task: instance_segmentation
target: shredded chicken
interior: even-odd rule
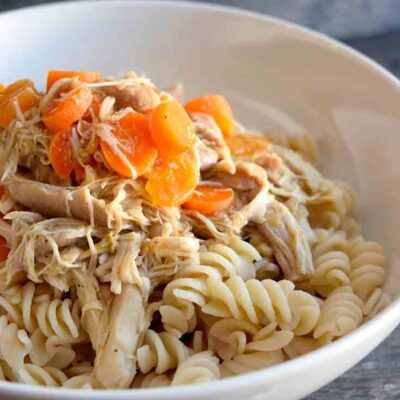
[[[303,279],[311,275],[314,269],[313,265],[311,252],[305,235],[301,227],[285,205],[277,201],[269,202],[264,222],[258,224],[259,229],[273,249],[274,255],[286,278],[294,281]]]
[[[153,86],[140,82],[134,82],[126,85],[112,86],[106,86],[102,87],[102,91],[108,96],[116,97],[116,103],[121,107],[130,107],[139,112],[155,108],[160,103],[160,97],[156,90]]]
[[[198,138],[197,137],[195,147],[198,154],[200,165],[200,171],[206,171],[216,166],[219,156],[217,151],[216,151],[204,144],[205,143]]]
[[[173,85],[164,90],[166,93],[170,94],[173,98],[179,102],[183,102],[184,93],[183,86],[181,83],[177,83]]]
[[[5,184],[10,195],[14,200],[36,212],[51,217],[65,217],[70,216],[90,222],[92,213],[96,224],[103,226],[107,226],[108,218],[104,201],[92,197],[88,188],[84,187],[74,190],[62,187],[40,183],[17,176],[9,180]]]
[[[96,354],[94,373],[95,377],[104,388],[119,388],[121,389],[129,387],[136,373],[136,350],[140,344],[142,336],[148,326],[148,321],[146,317],[146,308],[148,293],[144,294],[136,285],[123,284],[121,294],[113,296],[112,305],[109,312],[109,320],[106,329],[106,337],[104,342]]]
[[[218,163],[214,166],[215,171],[225,171],[231,173],[235,173],[235,165],[228,147],[223,138],[221,131],[213,119],[207,115],[199,114],[191,114],[194,124],[194,129],[197,136],[203,143],[206,146],[218,153]]]
[[[263,219],[269,202],[273,201],[273,197],[269,192],[270,186],[265,171],[260,167],[254,163],[240,161],[236,163],[236,173],[232,175],[227,173],[216,173],[213,178],[234,189],[238,194],[237,198],[238,202],[237,207],[238,209],[233,212],[231,216],[232,225],[234,230],[238,231],[249,222],[259,222]],[[240,197],[240,191],[242,194]]]
[[[296,175],[303,186],[304,191],[313,194],[319,191],[321,186],[323,179],[322,175],[317,171],[317,169],[303,159],[301,155],[289,149],[275,145],[273,147],[273,151],[282,158],[287,165]]]

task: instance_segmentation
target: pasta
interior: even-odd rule
[[[361,324],[363,317],[363,303],[359,297],[354,294],[350,286],[344,286],[333,291],[326,300],[323,305],[320,318],[313,334],[314,338],[318,339],[322,343],[328,343],[334,339],[334,338],[342,336],[354,330]]]
[[[213,356],[211,352],[201,352],[189,357],[179,365],[175,373],[171,385],[184,385],[207,382],[218,379],[220,376],[219,363],[217,358]]]
[[[196,324],[194,308],[188,301],[192,301],[198,305],[203,305],[203,300],[202,295],[207,277],[214,277],[221,280],[229,277],[238,275],[244,278],[250,278],[255,276],[255,263],[261,260],[261,256],[252,245],[235,236],[230,238],[228,244],[216,243],[211,244],[199,253],[199,264],[195,265],[183,266],[175,276],[175,280],[169,283],[164,290],[163,303],[159,310],[166,330],[179,336],[193,330]]]
[[[383,285],[385,273],[383,267],[385,260],[383,253],[383,249],[381,245],[375,242],[370,242],[366,241],[361,237],[356,237],[351,243],[349,253],[350,251],[352,270],[350,276],[351,285],[355,293],[364,301],[370,296],[375,289],[380,287]]]
[[[88,390],[119,389],[141,390],[171,386],[199,384],[272,366],[304,355],[343,337],[380,312],[392,301],[385,291],[385,258],[382,246],[365,238],[355,216],[355,196],[346,183],[327,179],[318,169],[322,159],[314,136],[271,132],[265,135],[250,134],[236,120],[227,100],[219,95],[199,96],[182,105],[182,87],[172,91],[159,90],[150,80],[129,72],[123,79],[104,78],[96,71],[49,71],[46,93],[37,91],[30,80],[19,80],[0,92],[0,249],[0,380],[43,386]]]
[[[60,370],[56,368],[52,367],[41,367],[37,365],[31,364],[25,364],[18,372],[20,382],[27,384],[45,386],[51,387],[62,386],[67,380],[66,375]]]
[[[154,369],[157,374],[162,374],[167,371],[176,367],[189,356],[189,350],[180,340],[170,333],[166,332],[157,333],[150,329],[146,333],[143,345],[137,350],[138,365],[141,372],[146,373]]]

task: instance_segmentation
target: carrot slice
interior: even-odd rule
[[[68,129],[71,125],[82,117],[91,104],[93,99],[93,96],[89,88],[82,86],[62,95],[61,97],[54,100],[47,109],[42,112],[42,120],[47,129],[50,133],[54,133]]]
[[[141,114],[135,112],[131,112],[122,118],[112,131],[113,138],[116,139],[113,147],[103,139],[100,143],[102,152],[109,167],[118,174],[128,178],[133,177],[135,171],[138,176],[143,175],[153,164],[157,156],[157,149],[151,138],[148,121],[146,117]],[[126,161],[121,156],[121,152],[126,157]],[[126,162],[130,162],[130,167]]]
[[[189,113],[197,113],[206,114],[212,116],[216,123],[219,127],[224,136],[228,136],[232,134],[234,130],[234,119],[232,110],[228,102],[223,96],[219,95],[206,95],[204,96],[196,97],[188,102],[185,107]]]
[[[77,77],[81,82],[92,83],[100,80],[100,72],[91,70],[75,71],[64,71],[52,70],[48,72],[47,79],[47,93],[51,87],[54,83],[60,79],[67,78],[72,78]]]
[[[166,206],[168,207],[180,205],[193,191],[197,185],[199,180],[199,165],[197,157],[193,149],[174,157],[158,157],[151,171],[148,175],[148,181],[146,184],[146,190],[150,195],[154,204],[158,206]]]
[[[0,236],[0,261],[3,261],[7,260],[8,255],[10,251],[10,247],[9,249],[6,245],[7,244],[6,239],[2,236]]]
[[[171,100],[157,106],[151,114],[150,117],[150,128],[152,137],[157,146],[160,153],[164,156],[174,156],[189,150],[193,147],[195,140],[195,136],[192,122],[182,105],[180,105],[176,100]]]
[[[85,178],[85,170],[83,166],[76,161],[75,161],[73,169],[74,175],[75,173],[75,178],[78,183],[81,183]]]
[[[49,150],[49,155],[50,161],[56,173],[61,179],[65,179],[69,178],[76,164],[76,162],[73,157],[73,156],[70,138],[72,133],[70,129],[66,131],[60,131],[53,135],[51,139]]]
[[[270,144],[268,139],[264,136],[259,135],[243,134],[237,134],[224,138],[227,144],[230,149],[232,155],[239,158],[252,156],[264,154],[268,152]]]
[[[37,105],[41,98],[35,89],[32,81],[28,80],[19,80],[10,85],[0,92],[0,127],[5,128],[16,116],[16,110],[15,103],[18,103],[19,109],[24,112]]]
[[[228,188],[221,184],[217,183],[211,183],[209,184],[202,184],[198,185],[191,195],[182,206],[185,209],[197,211],[205,215],[212,215],[230,208],[233,202],[234,197],[234,193],[232,189]]]

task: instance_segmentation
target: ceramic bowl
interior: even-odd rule
[[[245,125],[260,130],[283,130],[294,134],[308,132],[314,134],[321,140],[325,174],[331,177],[345,180],[355,188],[359,199],[358,214],[367,237],[382,242],[387,253],[387,289],[396,298],[400,290],[400,249],[398,229],[400,225],[400,134],[400,82],[377,64],[346,46],[310,30],[269,17],[229,8],[191,3],[140,1],[105,1],[64,3],[34,7],[0,14],[0,41],[1,47],[0,80],[5,83],[24,77],[29,77],[43,86],[47,69],[98,69],[107,74],[117,75],[131,69],[145,73],[161,86],[180,81],[185,85],[187,97],[208,92],[220,92],[228,98],[238,119]],[[400,321],[400,300],[394,300],[390,306],[354,332],[332,344],[310,354],[274,367],[203,385],[134,391],[78,391],[44,388],[0,382],[1,399],[70,399],[210,400],[225,399],[236,400],[299,399],[325,385],[353,366],[384,340]]]

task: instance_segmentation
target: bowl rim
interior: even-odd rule
[[[155,388],[138,389],[94,390],[42,387],[12,382],[0,381],[0,393],[7,394],[24,394],[31,398],[35,396],[46,396],[42,398],[55,398],[67,395],[69,399],[79,399],[83,397],[94,400],[107,399],[112,396],[119,399],[142,400],[158,398],[173,399],[186,399],[188,395],[196,396],[203,396],[232,392],[243,387],[256,388],[266,384],[269,379],[273,383],[276,376],[283,378],[306,364],[313,364],[323,354],[328,357],[351,349],[353,343],[362,337],[375,336],[373,327],[386,326],[391,326],[393,331],[400,322],[400,298],[396,298],[388,306],[372,319],[366,322],[352,332],[332,343],[300,357],[266,368],[202,384]],[[355,63],[367,68],[396,89],[400,89],[400,80],[392,73],[382,66],[359,51],[325,34],[283,19],[237,7],[191,1],[157,0],[74,0],[41,4],[0,12],[0,24],[10,16],[50,9],[60,9],[74,7],[95,7],[100,4],[105,7],[114,7],[127,6],[140,8],[147,7],[186,8],[194,11],[198,10],[209,11],[243,17],[250,20],[266,23],[280,28],[295,31],[313,42],[328,46],[332,52],[350,59]]]

